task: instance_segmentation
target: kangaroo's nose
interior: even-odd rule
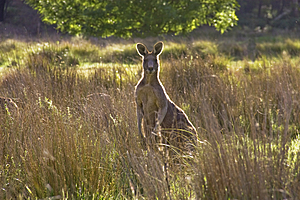
[[[149,61],[148,64],[148,69],[149,71],[153,71],[153,61]]]
[[[153,69],[153,61],[151,60],[149,60],[148,65],[149,70],[152,71]]]
[[[148,66],[148,70],[151,71],[153,71],[153,66]]]

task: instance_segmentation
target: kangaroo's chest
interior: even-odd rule
[[[143,88],[139,89],[137,93],[137,97],[139,98],[142,103],[144,111],[149,112],[147,113],[151,112],[150,113],[158,110],[157,104],[158,96],[157,98],[157,93],[156,89],[149,85],[145,85]]]

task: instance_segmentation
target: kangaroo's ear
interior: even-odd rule
[[[148,53],[147,47],[143,44],[141,43],[137,43],[136,48],[139,55],[143,57],[144,56]]]
[[[154,46],[154,54],[157,56],[161,54],[163,49],[163,45],[164,47],[163,42],[159,41],[161,42],[157,42]]]

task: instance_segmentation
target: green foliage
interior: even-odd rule
[[[140,35],[144,36],[171,33],[177,34],[182,33],[187,33],[202,25],[206,24],[214,26],[219,31],[223,32],[236,24],[237,18],[235,14],[235,10],[238,6],[236,0],[203,0],[199,1],[173,0],[158,1],[130,0],[98,1],[100,2],[90,1],[77,1],[51,0],[47,1],[27,0],[27,3],[39,11],[43,18],[43,21],[50,24],[56,24],[58,29],[63,32],[67,32],[71,34],[77,34],[99,36],[105,37],[113,35],[123,37],[128,37]]]

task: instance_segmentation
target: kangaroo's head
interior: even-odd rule
[[[159,56],[161,53],[163,49],[163,42],[159,42],[154,45],[153,51],[149,52],[147,48],[144,44],[140,43],[139,42],[136,46],[137,51],[139,54],[143,59],[143,68],[145,73],[149,74],[153,74],[158,72],[159,68]]]

